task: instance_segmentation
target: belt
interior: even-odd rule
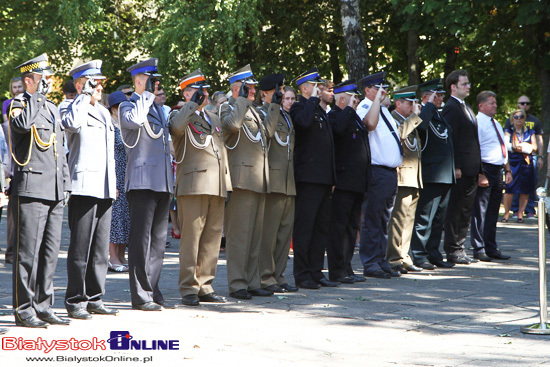
[[[394,168],[380,165],[372,165],[372,167],[374,167],[384,169],[390,171],[396,171],[396,170],[395,166]]]

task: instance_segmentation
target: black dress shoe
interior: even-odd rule
[[[366,281],[366,277],[360,275],[354,274],[350,275],[348,275],[356,281],[354,282],[364,282]]]
[[[283,284],[278,285],[285,290],[287,292],[297,292],[299,290],[298,287],[292,286],[287,283],[283,283]]]
[[[474,254],[474,259],[477,259],[484,262],[491,262],[492,260],[492,258],[485,254],[487,253],[484,252],[479,252]]]
[[[504,255],[499,251],[497,252],[492,254],[488,254],[486,255],[493,259],[503,260],[507,260],[511,258],[511,257],[512,256]]]
[[[145,311],[161,311],[162,309],[162,307],[158,304],[152,301],[148,301],[150,302],[142,303],[144,304],[133,305],[133,309],[135,309]]]
[[[316,280],[317,283],[324,287],[336,287],[340,285],[340,283],[338,282],[331,281],[323,277],[322,279]]]
[[[355,279],[350,276],[347,276],[343,277],[337,278],[337,282],[339,282],[345,284],[354,284],[356,282]]]
[[[285,293],[285,289],[276,284],[274,284],[264,288],[266,290],[275,293]]]
[[[92,319],[92,317],[89,312],[85,309],[81,308],[73,311],[68,311],[68,316],[71,318],[79,319],[84,320],[88,320]]]
[[[176,309],[176,305],[168,302],[165,300],[163,299],[159,301],[154,302],[166,309]]]
[[[428,262],[423,262],[419,264],[418,263],[418,268],[419,267],[426,270],[435,270],[436,268],[436,266]]]
[[[242,289],[235,292],[231,292],[230,295],[230,296],[234,298],[248,300],[252,298],[252,296],[246,289]]]
[[[47,328],[50,324],[41,320],[36,316],[32,316],[26,319],[21,319],[16,314],[16,324],[17,326],[21,326],[33,328]]]
[[[407,274],[408,272],[402,265],[399,265],[392,267],[392,270],[400,273],[401,274]]]
[[[0,335],[4,334],[8,332],[8,329],[6,328],[0,328]]]
[[[218,295],[213,292],[206,294],[198,297],[200,302],[219,303],[224,303],[226,302],[226,298],[222,296]]]
[[[118,315],[118,310],[110,308],[105,307],[104,303],[99,305],[99,306],[88,305],[87,307],[87,311],[91,314],[111,315],[115,316]]]
[[[452,256],[447,256],[447,262],[450,263],[457,264],[468,265],[473,261],[470,261],[471,259],[465,255],[455,256],[454,256],[450,255]]]
[[[454,267],[455,264],[453,263],[449,263],[448,261],[446,262],[441,260],[439,261],[432,262],[432,264],[439,268],[450,268]]]
[[[273,295],[274,293],[271,291],[266,290],[266,289],[259,288],[257,289],[247,291],[253,296],[268,297]]]
[[[317,289],[321,288],[321,285],[311,279],[308,279],[298,284],[299,289],[300,288],[309,289]]]
[[[194,294],[190,294],[182,297],[182,303],[187,306],[199,306],[200,304],[198,295]]]
[[[405,267],[406,270],[410,272],[421,272],[423,270],[422,268],[417,266],[413,264],[414,265],[409,265]]]
[[[390,274],[387,273],[382,270],[376,270],[372,272],[365,272],[364,275],[368,277],[372,277],[382,279],[389,279],[391,278]]]
[[[39,319],[50,324],[63,325],[69,325],[71,322],[71,320],[63,318],[58,317],[56,314],[52,312],[52,313],[41,314],[37,315]]]
[[[392,269],[391,269],[388,271],[385,272],[390,275],[392,277],[400,277],[403,275],[398,271],[396,271]]]

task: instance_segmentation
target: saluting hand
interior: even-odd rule
[[[202,105],[206,97],[202,89],[203,88],[199,88],[193,95],[190,100],[200,106]]]
[[[434,100],[436,96],[436,92],[433,92],[430,96],[428,100],[428,102],[429,102],[433,104]]]
[[[95,89],[97,85],[97,82],[92,78],[88,78],[84,85],[83,89],[82,90],[82,94],[88,95],[91,96],[94,92]]]
[[[281,92],[279,90],[279,86],[277,83],[275,87],[275,91],[273,94],[272,98],[271,103],[280,104],[281,104],[283,96]]]
[[[318,84],[314,84],[314,87],[312,92],[311,97],[318,97],[320,93],[319,89],[317,85]]]
[[[413,113],[417,115],[419,115],[420,111],[420,106],[417,102],[413,102]]]
[[[384,100],[387,93],[381,86],[378,89],[377,93],[375,98],[377,98],[381,105]]]
[[[37,90],[38,93],[43,95],[45,96],[50,92],[51,88],[51,80],[46,79],[45,75],[42,75],[42,77],[39,83]]]
[[[243,81],[239,91],[239,97],[243,97],[247,99],[249,94],[249,88],[245,81]]]

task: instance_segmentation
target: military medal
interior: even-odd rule
[[[215,129],[217,133],[218,136],[221,136],[221,134],[220,130],[218,126],[216,126]]]
[[[353,133],[352,136],[353,139],[356,139],[356,133]]]
[[[204,134],[201,132],[199,136],[199,137],[203,142],[205,139]]]

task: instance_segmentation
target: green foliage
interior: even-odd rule
[[[0,83],[3,97],[7,97],[7,81],[19,72],[12,69],[20,63],[43,52],[48,52],[58,76],[67,80],[67,73],[74,65],[93,59],[103,59],[103,72],[107,75],[106,92],[111,92],[121,84],[131,83],[130,75],[124,70],[134,63],[149,57],[159,57],[159,67],[170,102],[178,98],[176,87],[178,79],[200,67],[214,90],[228,90],[227,75],[250,62],[257,79],[271,72],[284,72],[288,81],[316,64],[323,76],[337,82],[346,77],[344,40],[342,36],[339,0],[155,0],[46,0],[9,1],[0,11]],[[468,68],[473,85],[471,103],[480,90],[493,89],[499,96],[500,111],[505,112],[514,105],[518,94],[527,93],[533,101],[532,111],[538,115],[541,109],[539,74],[541,68],[550,70],[550,10],[545,1],[465,0],[373,0],[360,2],[364,33],[369,52],[370,72],[386,70],[393,84],[399,87],[408,84],[407,61],[407,32],[414,29],[420,37],[418,51],[422,80],[443,76],[447,67]]]

